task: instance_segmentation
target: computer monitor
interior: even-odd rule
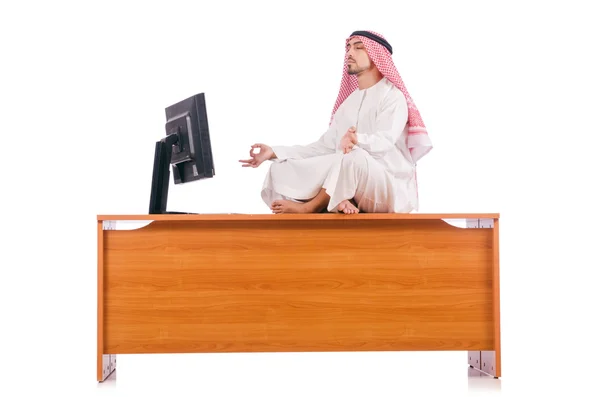
[[[174,184],[187,183],[207,178],[212,178],[215,174],[209,130],[205,97],[205,93],[200,93],[170,106],[165,109],[166,114],[165,137],[156,142],[150,199],[149,214],[184,214],[188,212],[167,211],[167,206],[170,177],[172,167]]]

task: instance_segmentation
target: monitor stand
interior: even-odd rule
[[[170,174],[170,170],[172,150],[173,146],[178,144],[179,140],[178,131],[168,135],[164,138],[156,142],[152,180],[149,210],[149,214],[195,214],[190,212],[170,211],[166,210],[167,205]]]

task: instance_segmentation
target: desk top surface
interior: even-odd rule
[[[162,214],[150,215],[146,214],[128,215],[97,215],[97,221],[114,221],[118,220],[129,221],[241,221],[258,220],[281,221],[287,221],[294,220],[298,221],[317,220],[345,219],[368,220],[396,220],[443,219],[499,219],[499,213],[390,213],[362,213],[349,215],[328,213],[324,214],[251,214],[223,213],[221,214]]]

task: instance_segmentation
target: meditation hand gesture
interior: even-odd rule
[[[249,167],[256,168],[261,165],[264,161],[276,158],[272,149],[270,146],[263,144],[255,144],[251,146],[250,155],[251,159],[243,160],[239,160],[239,162],[243,163],[242,167]],[[258,153],[253,153],[256,148],[260,149]]]
[[[352,149],[353,147],[358,141],[356,134],[356,128],[351,126],[341,140],[340,145],[341,149],[342,149],[344,154],[345,154],[349,153]]]

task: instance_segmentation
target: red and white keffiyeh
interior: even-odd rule
[[[425,126],[418,110],[407,90],[393,62],[390,51],[385,47],[374,40],[362,35],[354,35],[346,39],[346,46],[352,38],[360,36],[361,40],[364,45],[371,60],[382,74],[386,78],[399,89],[404,93],[408,106],[408,131],[407,144],[414,164],[432,149],[432,144]],[[358,81],[356,76],[348,74],[346,62],[344,62],[343,75],[340,90],[335,104],[333,110],[330,123],[333,121],[333,117],[338,108],[350,94],[358,88]],[[386,40],[382,35],[371,31],[365,31],[371,34]]]

